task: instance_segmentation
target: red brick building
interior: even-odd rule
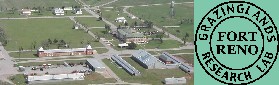
[[[38,58],[39,57],[48,57],[63,56],[68,56],[83,55],[92,55],[97,53],[95,49],[94,51],[90,45],[88,45],[84,48],[80,48],[64,49],[52,49],[44,50],[41,46],[37,51]]]

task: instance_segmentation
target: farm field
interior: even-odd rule
[[[36,43],[36,49],[41,46],[43,42],[47,41],[49,39],[53,40],[55,39],[59,40],[63,40],[70,45],[71,48],[81,47],[85,47],[86,43],[80,43],[82,42],[86,42],[90,43],[92,47],[102,47],[102,44],[98,42],[94,42],[94,39],[89,35],[82,30],[76,30],[72,29],[74,23],[69,19],[65,18],[61,18],[57,19],[34,19],[14,20],[1,20],[0,22],[1,27],[7,32],[8,38],[9,40],[7,46],[5,46],[5,49],[11,51],[17,51],[21,46],[24,50],[28,50],[32,49],[32,43]],[[57,48],[57,45],[52,45],[48,48]],[[53,24],[53,23],[57,23],[58,24]]]
[[[112,1],[114,0],[81,0],[84,2],[89,5],[94,6],[98,6],[104,4],[108,2]]]
[[[159,85],[163,84],[161,82],[164,78],[171,77],[182,77],[187,75],[186,73],[179,69],[148,69],[148,70],[142,67],[137,63],[130,58],[122,58],[125,60],[133,66],[138,70],[141,72],[141,76],[132,76],[125,71],[124,69],[120,68],[118,68],[117,64],[111,62],[110,60],[106,59],[103,60],[107,66],[108,66],[123,80],[127,82],[135,83],[150,84],[155,85]],[[194,80],[189,80],[192,81]],[[173,74],[174,73],[176,74]]]

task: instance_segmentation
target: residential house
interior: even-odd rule
[[[56,15],[65,15],[65,13],[63,9],[59,8],[55,8],[53,11],[53,14]]]
[[[63,10],[66,11],[72,11],[73,9],[73,7],[64,7]]]
[[[75,14],[83,14],[81,9],[76,9],[75,12]]]
[[[117,17],[115,20],[115,22],[118,22],[123,23],[121,22],[125,23],[127,20],[126,21],[125,17]]]
[[[21,15],[31,15],[32,13],[30,9],[22,9],[21,11]]]

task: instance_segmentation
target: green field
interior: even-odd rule
[[[8,8],[18,8],[16,9],[28,8],[39,7],[44,8],[53,7],[72,6],[78,6],[80,5],[76,2],[74,1],[76,0],[0,0],[0,5],[3,9]]]
[[[81,0],[84,2],[88,5],[94,6],[98,6],[104,4],[108,2],[113,1],[114,0]]]
[[[167,26],[179,26],[181,27],[175,28],[166,28],[162,29],[165,30],[178,37],[182,39],[186,32],[189,34],[189,39],[188,37],[187,41],[193,41],[193,22],[189,21],[188,23],[187,20],[193,20],[194,16],[193,8],[194,10],[193,4],[177,4],[179,5],[175,5],[174,10],[175,8],[175,17],[171,18],[169,13],[170,11],[169,5],[152,6],[146,7],[142,7],[136,6],[138,7],[133,7],[129,9],[131,13],[145,20],[152,21],[154,24],[160,26],[158,27]],[[181,23],[181,22],[184,18],[184,22]]]
[[[150,40],[150,42],[149,40],[147,44],[142,44],[141,46],[146,49],[156,49],[154,48],[162,49],[177,48],[181,45],[181,43],[175,40],[163,40],[163,43],[162,43],[158,40]]]
[[[183,59],[183,61],[184,59],[186,63],[189,63],[194,65],[194,55],[192,54],[184,54],[182,55],[175,55],[175,56]]]
[[[162,52],[167,52],[171,54],[180,53],[194,53],[194,49],[184,49],[180,50],[167,50]]]
[[[38,58],[36,54],[38,52],[34,51],[31,51],[33,52],[13,52],[9,53],[10,56],[14,58]]]
[[[142,67],[137,63],[130,58],[122,58],[125,60],[133,66],[138,70],[141,72],[141,76],[132,76],[125,71],[124,69],[118,68],[118,67],[115,63],[111,63],[111,61],[107,59],[105,59],[103,60],[105,64],[111,68],[120,78],[126,82],[137,83],[147,84],[158,85],[162,85],[161,81],[165,78],[172,77],[182,77],[187,75],[187,74],[179,69],[148,69],[148,70]],[[194,80],[189,80],[192,81]]]
[[[77,17],[75,18],[79,23],[83,24],[88,27],[104,27],[105,26],[105,22],[101,21],[96,21],[100,19],[89,17]]]
[[[172,2],[170,1],[175,1],[176,3],[183,2],[193,2],[193,0],[118,0],[117,2],[107,5],[110,6],[115,6],[113,7],[118,6],[122,6],[131,5],[129,6],[133,5],[131,6],[138,5],[153,4],[164,4]]]
[[[0,22],[0,26],[7,32],[9,40],[7,46],[4,48],[8,50],[12,50],[16,51],[22,46],[24,50],[27,50],[32,48],[32,43],[36,41],[36,48],[37,48],[42,45],[42,41],[43,43],[49,39],[53,40],[55,39],[59,40],[63,40],[70,45],[71,48],[82,47],[84,47],[87,43],[88,42],[90,43],[92,47],[102,47],[102,44],[98,42],[94,42],[95,39],[94,39],[89,35],[82,30],[76,30],[72,29],[74,24],[70,19],[64,18],[61,18],[57,19],[34,19],[14,20],[1,20]],[[57,45],[51,45],[50,48],[57,48]],[[83,43],[80,42],[85,42]]]
[[[108,52],[108,49],[104,48],[96,48],[98,54],[100,54]]]

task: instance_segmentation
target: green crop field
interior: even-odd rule
[[[120,78],[126,82],[135,83],[149,84],[156,85],[162,85],[161,81],[165,78],[172,77],[182,77],[187,75],[186,73],[179,69],[148,69],[148,70],[142,67],[137,63],[130,58],[122,58],[125,60],[133,66],[142,73],[141,74],[140,76],[132,76],[129,74],[123,69],[118,67],[115,63],[111,63],[111,61],[107,59],[105,59],[103,60],[105,64],[111,68]],[[192,81],[194,80],[189,80]]]
[[[82,30],[76,30],[72,29],[74,23],[69,19],[63,18],[61,19],[34,19],[14,20],[1,20],[0,22],[0,26],[5,30],[8,35],[8,41],[9,39],[7,46],[6,45],[4,49],[18,51],[19,47],[23,47],[24,50],[28,50],[32,48],[32,43],[36,42],[36,49],[41,46],[42,46],[42,42],[44,42],[48,40],[49,39],[53,40],[55,39],[59,40],[63,40],[70,45],[71,48],[82,47],[84,47],[88,41],[94,47],[102,47],[102,44],[98,42],[94,42],[94,39],[89,35]],[[57,48],[57,45],[51,45],[50,48]],[[81,42],[85,42],[82,45]]]

